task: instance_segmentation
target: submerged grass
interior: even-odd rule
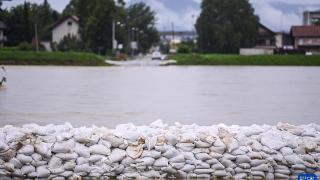
[[[0,51],[0,64],[5,65],[57,65],[80,66],[104,66],[109,65],[105,61],[104,57],[94,54],[90,53],[70,52],[45,52],[23,51]]]
[[[253,56],[233,55],[229,55],[207,54],[177,54],[171,56],[171,59],[177,60],[177,65],[247,65],[270,66],[320,66],[320,56],[318,55],[313,56],[297,55],[257,55]]]

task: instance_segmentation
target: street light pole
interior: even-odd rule
[[[115,38],[116,35],[116,31],[115,33],[116,29],[116,25],[114,19],[112,22],[112,45],[113,53],[115,53],[116,47],[116,36]]]

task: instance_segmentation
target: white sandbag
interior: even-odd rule
[[[218,163],[213,165],[212,164],[211,169],[216,170],[223,170],[226,168],[220,163]]]
[[[143,151],[143,152],[141,156],[142,158],[145,157],[151,157],[155,159],[157,159],[161,157],[161,152],[154,150],[147,150]]]
[[[161,177],[159,172],[158,171],[150,170],[152,171],[141,172],[141,175],[148,178],[160,178]]]
[[[4,169],[9,172],[14,172],[15,167],[14,166],[13,164],[9,163],[4,163]]]
[[[85,158],[89,158],[90,157],[90,153],[89,148],[81,144],[77,143],[75,145],[74,152],[75,152],[80,156]]]
[[[170,159],[169,162],[176,163],[180,163],[185,162],[185,159],[183,154],[180,154]]]
[[[59,153],[55,155],[57,157],[65,161],[74,160],[78,158],[78,154],[74,152],[75,153]]]
[[[89,164],[84,164],[80,165],[77,165],[74,170],[75,173],[83,172],[88,173],[91,171],[91,166],[90,168]]]
[[[165,135],[166,141],[167,139],[167,144],[171,145],[175,145],[179,142],[178,138],[175,134],[171,133],[169,133]]]
[[[208,149],[212,152],[214,152],[219,154],[223,154],[225,152],[226,148],[224,147],[220,147],[212,146]]]
[[[198,160],[205,161],[210,159],[213,158],[206,153],[198,153],[200,154],[195,154],[195,156]]]
[[[240,155],[244,155],[247,153],[239,149],[237,149],[231,152],[231,154],[235,156]]]
[[[246,163],[250,163],[251,161],[251,159],[246,155],[239,155],[238,157],[237,155],[236,162],[237,164]]]
[[[152,166],[155,161],[155,159],[151,157],[144,157],[144,158],[136,160],[138,166]]]
[[[224,159],[222,157],[221,164],[223,164],[225,167],[230,168],[235,168],[236,166],[237,165],[230,160],[226,159]]]
[[[109,158],[112,163],[121,161],[125,158],[127,154],[125,153],[127,152],[121,149],[117,149],[117,148],[113,150],[112,151],[109,157]]]
[[[182,150],[182,151],[186,151],[189,152],[193,150],[195,146],[195,144],[191,143],[177,143],[176,146],[178,148]]]
[[[268,161],[264,160],[253,159],[252,161],[251,159],[250,165],[254,167],[257,166],[261,165],[262,164],[266,164],[267,162]]]
[[[105,155],[95,154],[96,155],[91,155],[89,158],[89,162],[94,163],[100,161],[104,158],[105,158]]]
[[[193,153],[191,152],[182,152],[182,154],[183,154],[185,159],[188,160],[192,160],[190,161],[196,160],[196,159]]]
[[[25,134],[21,132],[17,129],[13,128],[13,129],[7,132],[6,135],[6,144],[13,142],[16,142],[23,138],[25,135]]]
[[[37,153],[34,153],[30,156],[34,159],[33,160],[37,161],[41,161],[42,160],[42,156],[41,155]]]
[[[237,166],[243,169],[250,169],[251,168],[251,164],[249,163],[241,163],[236,165],[239,165]]]
[[[196,148],[192,150],[192,153],[196,154],[201,153],[205,153],[209,154],[210,152],[211,151],[207,148]]]
[[[68,153],[73,151],[75,144],[73,141],[69,140],[70,141],[61,142],[57,142],[53,145],[52,152],[59,153]]]
[[[60,174],[66,171],[65,170],[63,167],[58,167],[60,168],[53,169],[49,169],[51,173],[51,174],[55,175]]]
[[[102,135],[102,139],[107,141],[111,143],[111,145],[113,148],[117,148],[124,143],[124,139],[117,137],[111,134],[107,134],[103,136]]]
[[[235,180],[240,180],[247,179],[248,175],[245,173],[238,173],[240,174],[236,174],[234,177]]]
[[[162,157],[158,159],[154,162],[154,166],[159,167],[167,167],[168,166],[168,162],[169,162],[167,158],[163,157]]]
[[[170,149],[174,147],[170,145],[162,145],[160,146],[155,146],[155,150],[160,152],[163,153],[164,153]]]
[[[267,172],[269,171],[269,166],[266,164],[261,164],[261,165],[254,167],[252,167],[253,172],[254,171],[258,171]]]
[[[73,161],[68,161],[63,164],[63,168],[66,170],[73,170],[77,164]]]
[[[211,165],[215,164],[220,163],[217,159],[211,158],[210,160],[209,158],[206,162]]]
[[[50,170],[51,169],[56,169],[62,166],[62,160],[59,158],[55,156],[53,156],[50,160],[48,164]]]
[[[49,163],[46,161],[37,161],[33,160],[31,163],[32,166],[37,167],[46,165]]]
[[[90,153],[93,154],[108,155],[110,155],[111,152],[109,148],[103,145],[99,144],[91,146],[89,148]]]
[[[194,165],[186,164],[181,170],[181,171],[189,173],[190,172],[194,170],[195,168],[195,166]]]
[[[251,175],[255,177],[260,177],[265,178],[265,173],[261,171],[251,171]]]
[[[199,174],[210,174],[216,171],[212,170],[214,169],[196,169],[195,168],[194,173]]]
[[[130,157],[125,157],[121,162],[121,164],[126,165],[124,166],[129,166],[135,162],[135,160]]]
[[[45,178],[50,176],[50,172],[46,166],[40,166],[36,168],[37,176],[39,178]]]
[[[36,152],[43,156],[47,157],[51,157],[52,154],[51,149],[51,147],[54,145],[51,143],[45,143],[41,142],[39,143],[34,145],[35,152]]]
[[[183,163],[170,163],[170,164],[174,169],[178,170],[182,169],[185,165],[187,163],[181,162]]]
[[[143,152],[143,145],[140,145],[136,146],[128,146],[126,150],[127,155],[132,158],[135,159],[139,158],[142,154]]]
[[[198,139],[197,134],[193,132],[189,132],[187,133],[182,133],[181,136],[180,142],[185,143],[192,143]]]
[[[1,141],[0,142],[0,152],[1,152],[5,151],[9,149],[9,147],[5,142]]]
[[[214,175],[218,177],[223,177],[227,175],[227,172],[224,170],[216,170],[218,171],[214,171]]]
[[[89,159],[88,158],[81,157],[77,158],[76,162],[78,164],[76,165],[88,164],[89,163]]]
[[[16,158],[12,158],[9,162],[15,167],[13,168],[19,169],[24,165]]]
[[[71,177],[74,173],[73,171],[64,171],[63,173],[59,174],[61,176],[65,178]],[[74,178],[69,178],[72,179]],[[76,177],[76,179],[77,179],[77,178]]]
[[[227,159],[232,161],[236,160],[237,156],[234,156],[230,154],[226,153],[223,155],[224,160],[225,159]]]
[[[19,154],[16,156],[19,161],[23,164],[27,164],[32,162],[33,158],[32,160],[32,157],[24,155],[25,154]]]
[[[277,150],[281,149],[281,148],[286,146],[287,144],[287,143],[284,139],[280,132],[273,130],[271,130],[267,132],[262,134],[261,141],[262,144],[272,149]]]
[[[294,154],[285,156],[284,157],[288,163],[292,165],[299,164],[303,162],[298,155]]]
[[[163,154],[162,155],[162,156],[167,158],[170,159],[178,155],[180,153],[174,148],[172,148],[168,150]]]
[[[196,169],[209,169],[210,167],[210,165],[208,163],[200,161],[201,160],[196,160],[195,165],[196,163]]]
[[[254,159],[262,159],[263,158],[260,152],[256,152],[252,151],[253,152],[250,152],[247,154],[249,158]]]
[[[284,156],[293,154],[293,150],[291,148],[287,147],[284,147],[280,149],[280,151],[282,154]]]
[[[21,169],[21,173],[24,175],[31,174],[29,173],[35,172],[35,167],[34,167],[30,165],[25,165],[27,166],[23,166]]]

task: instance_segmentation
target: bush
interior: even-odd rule
[[[184,44],[180,44],[178,49],[178,53],[185,53],[183,54],[187,53],[190,53],[191,51],[191,49],[188,45]]]
[[[27,42],[21,42],[18,47],[19,50],[22,51],[30,51],[34,50],[34,49],[33,45]]]
[[[64,37],[62,41],[57,45],[57,49],[60,51],[81,51],[81,42],[74,36],[67,36],[65,37]]]

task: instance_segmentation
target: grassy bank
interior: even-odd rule
[[[315,56],[293,55],[267,55],[251,56],[231,55],[227,55],[205,54],[177,54],[170,57],[172,59],[177,60],[178,65],[255,65],[278,66],[320,66],[320,56]]]
[[[103,66],[107,65],[105,62],[103,57],[90,53],[67,52],[45,52],[23,51],[0,51],[0,64],[3,65],[57,65],[80,66]]]

